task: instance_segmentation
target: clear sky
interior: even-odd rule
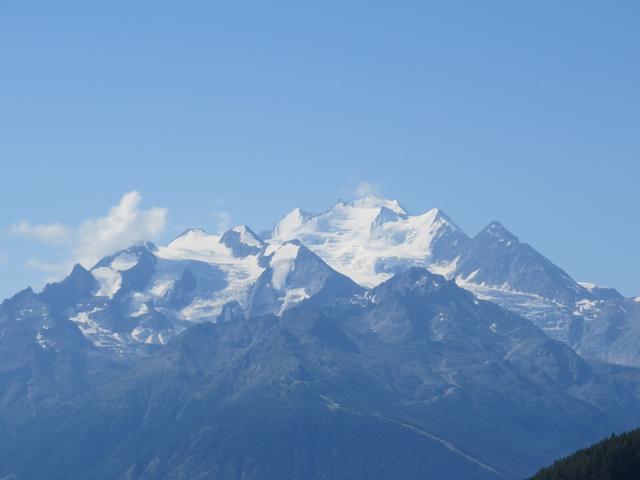
[[[321,212],[338,199],[351,197],[362,182],[368,182],[415,213],[440,206],[471,236],[495,218],[577,278],[616,287],[628,295],[640,295],[640,1],[448,1],[248,2],[113,0],[106,2],[0,0],[0,298],[59,275],[72,260],[91,258],[142,235],[164,242],[188,226],[213,231],[225,225],[245,223],[257,231],[269,228],[292,207]]]

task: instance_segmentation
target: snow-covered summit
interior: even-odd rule
[[[234,227],[234,228],[226,232],[221,236],[219,241],[230,249],[235,256],[244,257],[259,254],[264,251],[266,244],[251,229],[244,225]]]
[[[361,285],[370,287],[379,284],[401,269],[411,266],[425,266],[444,261],[448,263],[453,259],[446,255],[442,259],[438,253],[438,240],[444,237],[465,237],[464,233],[439,209],[433,209],[419,215],[411,215],[396,201],[372,195],[350,202],[340,201],[323,213],[313,214],[295,209],[276,225],[270,242],[275,244],[297,239],[317,254],[336,270],[348,276]],[[451,238],[452,242],[456,242],[457,238]]]
[[[396,200],[390,200],[378,195],[370,194],[349,202],[339,202],[339,203],[357,208],[385,208],[394,212],[399,215],[405,216],[409,214],[406,209]]]
[[[105,257],[88,272],[76,267],[65,287],[49,287],[47,294],[65,298],[64,305],[72,305],[61,292],[72,290],[68,285],[76,285],[82,293],[82,303],[74,305],[71,319],[97,345],[120,345],[127,342],[162,343],[193,322],[214,321],[240,315],[280,314],[304,301],[316,301],[376,287],[395,275],[418,267],[452,280],[482,299],[490,300],[531,320],[550,335],[594,356],[626,364],[640,364],[630,343],[621,334],[618,352],[598,344],[599,324],[621,324],[624,318],[640,317],[639,299],[626,299],[614,289],[577,283],[565,272],[497,222],[492,222],[474,237],[467,236],[442,210],[435,208],[420,214],[411,214],[398,202],[374,194],[351,201],[339,201],[324,212],[315,214],[295,208],[281,220],[272,231],[261,237],[244,224],[220,234],[212,234],[200,229],[189,229],[165,246],[143,243]]]
[[[247,226],[240,225],[220,234],[210,234],[200,229],[188,229],[167,245],[157,247],[149,243],[137,245],[103,258],[89,272],[77,266],[65,281],[49,286],[44,296],[49,299],[51,292],[67,292],[65,285],[85,285],[75,289],[83,295],[77,298],[57,293],[69,306],[64,313],[94,345],[124,352],[131,347],[147,344],[162,344],[194,322],[215,321],[235,315],[249,315],[280,314],[303,301],[339,294],[349,295],[360,290],[354,282],[336,272],[297,240],[267,244]]]

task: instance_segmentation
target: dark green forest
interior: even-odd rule
[[[558,460],[551,466],[543,469],[530,480],[640,480],[640,428],[620,435],[614,435],[588,448],[579,451],[565,458]]]

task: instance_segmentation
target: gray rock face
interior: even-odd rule
[[[248,313],[254,315],[273,314],[280,314],[287,309],[301,301],[322,302],[337,296],[349,296],[364,290],[347,277],[338,273],[332,269],[316,255],[299,242],[291,242],[284,247],[292,250],[291,257],[283,260],[288,263],[283,270],[282,260],[278,259],[277,253],[272,254],[268,259],[268,266],[258,279],[252,289],[251,306]],[[286,292],[283,297],[282,290]]]
[[[458,263],[455,273],[458,283],[481,298],[492,301],[532,321],[552,337],[562,341],[586,357],[621,365],[640,366],[640,349],[636,340],[640,337],[637,303],[630,299],[626,299],[614,289],[580,284],[528,245],[524,244],[495,221],[473,239]]]
[[[470,280],[474,283],[487,285],[517,292],[523,292],[569,304],[588,296],[588,292],[574,281],[568,274],[552,263],[529,245],[521,242],[498,222],[492,222],[469,242],[462,252],[454,275]]]
[[[84,394],[59,403],[12,433],[12,442],[0,442],[0,475],[15,475],[19,478],[241,478],[245,479],[330,478],[368,479],[407,478],[477,479],[522,478],[557,456],[572,451],[613,430],[625,428],[638,420],[636,389],[640,389],[637,370],[613,374],[582,359],[562,343],[552,340],[529,322],[488,302],[480,301],[447,279],[416,268],[397,276],[374,289],[321,303],[303,302],[279,316],[246,317],[232,314],[225,321],[195,325],[109,383],[91,386]]]
[[[230,248],[234,255],[240,257],[244,257],[252,255],[256,255],[264,251],[266,245],[250,228],[243,226],[228,231],[223,234],[220,239],[220,242]]]
[[[128,362],[110,352],[97,348],[88,341],[75,324],[68,319],[64,312],[68,305],[88,298],[88,290],[93,288],[91,275],[78,265],[64,282],[47,288],[39,295],[28,289],[3,302],[0,306],[0,431],[10,432],[65,400],[76,397],[112,379],[128,368]]]
[[[388,278],[415,266],[423,267],[457,281],[459,285],[483,299],[490,300],[532,321],[552,337],[562,341],[592,358],[624,365],[639,365],[638,354],[640,350],[633,341],[639,334],[634,306],[614,289],[581,285],[531,246],[521,241],[498,222],[492,222],[474,237],[468,237],[442,210],[434,209],[420,215],[411,215],[395,201],[372,196],[350,203],[341,202],[321,214],[300,214],[295,210],[284,218],[273,231],[272,240],[297,238],[332,267],[350,277],[361,285],[374,286]]]

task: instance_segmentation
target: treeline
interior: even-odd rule
[[[619,435],[614,435],[588,448],[579,451],[565,458],[556,461],[552,466],[544,468],[530,480],[640,480],[640,428],[630,432]]]

